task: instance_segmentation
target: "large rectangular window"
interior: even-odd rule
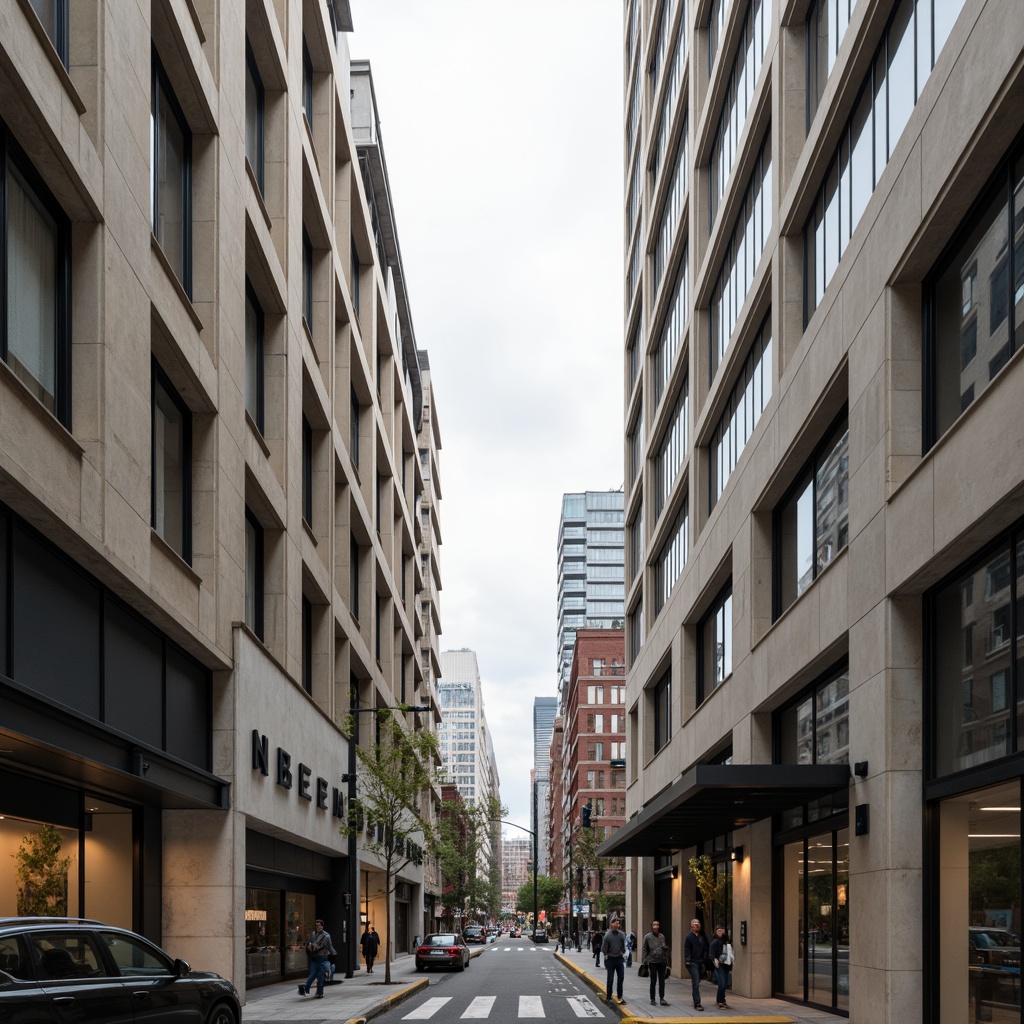
[[[190,412],[161,368],[154,362],[152,368],[152,527],[185,561],[191,563],[191,492],[192,422]]]
[[[772,394],[772,358],[771,315],[769,311],[754,341],[712,436],[710,449],[709,510],[714,508],[739,460]]]
[[[736,222],[713,289],[710,302],[710,343],[709,382],[713,382],[732,340],[745,301],[753,282],[772,227],[772,186],[771,135],[770,130],[765,137],[748,182],[743,202],[737,214]]]
[[[659,752],[670,741],[672,728],[671,717],[672,692],[671,679],[671,667],[661,677],[652,689],[653,731],[653,737],[654,753]]]
[[[245,396],[246,410],[262,434],[264,430],[264,372],[265,360],[264,337],[264,313],[247,278],[245,300]]]
[[[1021,670],[1024,642],[1024,528],[1019,527],[999,540],[990,550],[953,575],[930,596],[931,660],[932,664],[933,776],[945,776],[1020,752],[1024,709],[1024,683]]]
[[[775,543],[775,589],[774,614],[776,618],[792,604],[847,544],[849,528],[849,435],[847,418],[845,412],[820,445],[775,513],[774,529]]]
[[[302,629],[302,681],[303,689],[312,696],[313,686],[313,620],[312,605],[304,594],[301,599]]]
[[[312,333],[313,323],[313,245],[304,226],[302,232],[302,256],[303,318],[308,329]]]
[[[669,422],[669,426],[659,446],[654,462],[654,515],[657,520],[668,501],[680,470],[688,455],[688,379],[684,378],[679,392],[676,397]]]
[[[682,211],[688,185],[687,173],[688,169],[688,125],[684,123],[680,140],[678,145],[670,189],[661,212],[656,244],[652,258],[652,293],[656,296],[664,273],[669,264],[673,247],[682,226]]]
[[[807,123],[808,131],[832,70],[855,7],[857,0],[817,0],[811,5],[806,21]]]
[[[153,232],[167,260],[189,298],[192,294],[191,221],[191,190],[192,134],[159,61],[154,53],[152,60],[151,158],[152,164],[151,201],[151,221]]]
[[[70,224],[65,214],[0,121],[0,230],[2,234],[0,296],[7,313],[0,325],[0,355],[28,390],[66,426],[70,426]]]
[[[663,89],[661,102],[656,141],[650,166],[652,181],[657,180],[672,132],[673,117],[683,78],[682,70],[687,52],[688,38],[687,5],[685,1],[679,5],[683,9],[678,17],[667,81]],[[635,222],[631,218],[630,225]]]
[[[677,513],[667,536],[661,548],[655,565],[654,592],[655,615],[657,615],[667,602],[675,585],[686,563],[688,555],[688,500],[685,500]]]
[[[770,13],[771,7],[770,0],[748,0],[742,28],[737,42],[736,53],[713,143],[710,164],[709,231],[713,229],[721,198],[724,194],[737,156],[739,142],[753,98],[754,91],[771,34]]]
[[[302,421],[302,513],[305,524],[310,528],[313,524],[313,431],[309,422],[304,415]]]
[[[1021,326],[1024,321],[1024,145],[1018,144],[993,176],[974,209],[967,215],[949,254],[943,257],[925,285],[928,378],[926,447],[930,447],[986,389],[1015,352],[1021,340]]]
[[[246,507],[245,514],[245,624],[259,639],[264,640],[264,533],[263,528],[251,511]]]
[[[730,581],[717,596],[698,626],[698,659],[697,704],[701,703],[733,673],[733,662],[732,585]]]
[[[69,41],[69,0],[28,0],[39,18],[44,28],[64,66],[68,67],[69,59],[68,47]]]
[[[804,228],[804,325],[814,313],[897,143],[965,0],[902,0],[891,17],[862,86],[851,117],[840,134],[835,153],[824,178],[814,208]]]
[[[654,353],[652,377],[653,397],[655,408],[668,384],[679,355],[683,333],[687,324],[689,291],[688,282],[688,249],[684,249],[675,275],[672,303],[662,324],[657,346]]]
[[[260,193],[264,193],[264,153],[265,91],[251,47],[247,39],[246,44],[245,142],[246,155],[259,187]]]

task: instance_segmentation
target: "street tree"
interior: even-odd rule
[[[440,859],[443,898],[451,926],[456,915],[463,919],[471,917],[476,911],[484,911],[493,917],[500,909],[500,874],[495,875],[495,859],[487,857],[487,851],[493,849],[493,829],[491,821],[505,812],[495,796],[470,807],[459,795],[442,803],[431,851]]]
[[[376,712],[374,740],[368,748],[357,747],[359,795],[356,805],[349,807],[347,821],[340,831],[346,836],[363,834],[364,848],[376,855],[384,874],[383,894],[385,906],[385,984],[391,983],[391,904],[400,874],[410,863],[422,865],[425,845],[431,842],[432,832],[429,822],[419,811],[421,800],[428,800],[434,781],[434,766],[438,748],[435,734],[427,731],[408,732],[401,721],[388,709]],[[350,715],[345,726],[349,736],[353,736],[354,720]]]
[[[537,902],[538,912],[544,912],[548,918],[553,917],[558,911],[559,905],[566,889],[564,879],[543,875],[537,875]],[[516,907],[518,911],[532,915],[534,908],[534,885],[532,876],[517,892]],[[539,927],[538,922],[534,921],[533,928]]]

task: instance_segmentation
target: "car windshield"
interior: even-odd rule
[[[450,946],[456,944],[456,936],[453,934],[436,934],[425,937],[424,945],[437,946]]]
[[[977,945],[982,948],[990,948],[1000,946],[1006,947],[1011,946],[1019,946],[1019,940],[1008,932],[1002,931],[988,930],[975,933],[975,941]]]

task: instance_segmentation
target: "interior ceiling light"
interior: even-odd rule
[[[988,834],[969,833],[967,838],[986,838],[984,839],[993,838],[1011,838],[1020,839],[1020,833]]]
[[[1021,808],[1018,806],[987,806],[978,808],[982,811],[993,812],[1020,812]]]

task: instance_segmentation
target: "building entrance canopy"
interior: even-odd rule
[[[613,834],[597,851],[599,856],[652,856],[661,851],[684,849],[771,816],[776,813],[848,787],[851,776],[848,764],[784,765],[700,764],[694,766]]]

